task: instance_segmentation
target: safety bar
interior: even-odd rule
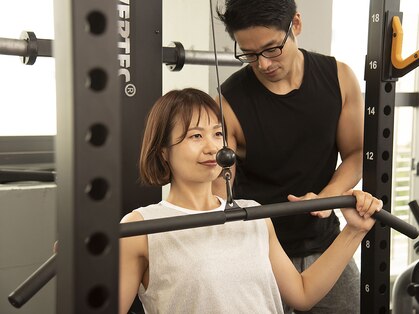
[[[0,38],[0,54],[9,55],[13,55],[22,57],[22,63],[29,65],[33,65],[38,57],[52,57],[52,40],[46,39],[38,39],[34,32],[28,31],[23,31],[20,39]]]
[[[163,62],[173,72],[181,70],[185,64],[200,65],[214,65],[216,64],[214,52],[212,51],[189,50],[185,50],[183,46],[180,42],[172,42],[169,47],[163,47]],[[235,58],[233,53],[229,52],[217,52],[217,61],[218,65],[223,66],[235,66],[239,67],[243,65],[243,63]]]

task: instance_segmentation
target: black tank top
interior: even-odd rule
[[[260,83],[250,66],[245,67],[232,75],[221,87],[223,95],[230,104],[240,123],[244,133],[246,144],[246,156],[243,160],[238,157],[236,175],[233,188],[234,198],[254,199],[262,204],[286,202],[288,193],[301,196],[309,192],[319,193],[328,183],[334,173],[337,163],[338,150],[336,142],[336,132],[342,104],[335,58],[301,50],[304,56],[304,76],[300,88],[283,95],[274,94]],[[277,235],[287,254],[292,257],[309,255],[318,252],[323,252],[333,241],[339,232],[339,221],[333,212],[329,218],[322,219],[306,214],[276,218],[272,219]]]

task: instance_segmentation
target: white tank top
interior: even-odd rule
[[[272,270],[269,258],[269,242],[267,226],[265,220],[260,220],[230,222],[219,225],[154,234],[148,234],[149,264],[149,284],[147,290],[141,285],[139,291],[139,295],[146,313],[180,313],[184,314],[227,313],[284,313],[279,292]],[[136,209],[146,220],[159,218],[203,213],[187,209],[163,201],[158,204]],[[237,200],[237,204],[241,207],[247,207],[260,205],[253,201]],[[222,200],[221,206],[211,211],[224,210],[226,202]]]

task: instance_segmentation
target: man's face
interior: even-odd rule
[[[257,26],[237,31],[234,35],[237,42],[237,55],[242,54],[260,53],[263,51],[269,51],[269,49],[283,45],[282,52],[280,55],[272,58],[259,55],[257,60],[250,63],[250,65],[259,79],[263,82],[276,82],[286,78],[290,70],[290,67],[293,60],[293,56],[297,48],[295,43],[286,32],[273,27],[270,28],[261,26]],[[289,33],[293,31],[291,26]]]

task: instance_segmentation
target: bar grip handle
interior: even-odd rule
[[[404,221],[385,210],[381,210],[381,211],[375,213],[372,217],[384,224],[394,229],[411,238],[411,239],[415,239],[417,238],[419,234],[417,228]]]

